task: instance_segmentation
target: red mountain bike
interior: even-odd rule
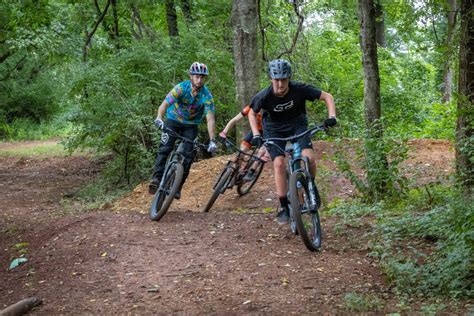
[[[265,161],[256,155],[258,148],[254,148],[252,152],[248,153],[239,149],[233,142],[225,138],[221,140],[228,148],[233,148],[237,152],[233,160],[229,160],[217,179],[213,187],[213,192],[204,209],[204,212],[208,212],[215,202],[219,195],[223,194],[227,189],[231,189],[233,186],[237,186],[237,192],[241,197],[249,192],[257,181],[263,169]]]

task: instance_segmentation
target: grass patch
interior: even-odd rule
[[[7,143],[0,143],[0,157],[63,157],[71,155],[60,142],[53,140],[49,140],[47,141],[29,142]],[[90,152],[86,151],[75,151],[72,155],[79,155],[79,156],[90,155]]]
[[[30,245],[26,242],[21,242],[16,244],[12,247],[20,254],[26,254],[28,251],[28,245]]]
[[[363,295],[351,292],[353,293],[347,293],[344,297],[344,308],[352,312],[362,312],[377,311],[383,308],[383,305],[378,297],[372,294],[367,294]]]
[[[8,146],[0,147],[0,156],[5,157],[23,157],[27,156],[42,157],[61,156],[62,157],[67,155],[67,153],[62,145],[57,142],[53,141],[46,141],[48,142],[30,143],[14,143]],[[5,144],[0,144],[0,146],[3,145]]]

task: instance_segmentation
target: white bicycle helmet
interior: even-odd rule
[[[197,62],[195,62],[190,66],[189,70],[189,74],[192,75],[201,75],[208,76],[209,74],[207,66],[205,64]]]

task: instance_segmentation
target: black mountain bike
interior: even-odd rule
[[[289,156],[287,164],[288,190],[288,194],[290,205],[290,225],[291,229],[294,234],[299,234],[307,248],[312,251],[319,250],[321,246],[322,236],[320,219],[318,210],[321,205],[321,199],[316,185],[313,181],[309,169],[309,162],[307,157],[302,156],[302,150],[297,141],[300,138],[308,134],[311,136],[320,131],[327,131],[328,128],[322,123],[309,129],[303,133],[286,138],[270,138],[264,140],[264,146],[274,146],[281,152]],[[286,141],[292,143],[292,148],[286,151],[273,141]]]
[[[211,208],[220,194],[223,194],[227,189],[231,189],[235,185],[237,188],[237,192],[241,197],[249,192],[257,181],[263,169],[265,161],[256,155],[258,148],[254,148],[252,152],[248,153],[239,149],[234,143],[227,139],[220,140],[227,146],[236,150],[236,154],[234,160],[229,160],[224,168],[216,180],[213,187],[213,192],[204,209],[204,212],[208,212]]]
[[[152,201],[149,215],[151,220],[158,221],[165,215],[171,204],[181,184],[184,173],[184,168],[183,164],[185,159],[184,152],[184,145],[186,142],[194,144],[193,150],[197,150],[199,148],[206,148],[206,145],[193,140],[188,139],[182,136],[170,129],[165,127],[164,130],[169,133],[178,138],[175,143],[175,147],[168,157],[162,179]]]

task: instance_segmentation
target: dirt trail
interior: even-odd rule
[[[210,213],[202,213],[201,209],[209,196],[211,184],[227,157],[221,157],[196,163],[184,188],[181,200],[174,202],[168,214],[159,222],[149,221],[146,213],[151,199],[142,185],[111,207],[87,213],[79,213],[70,208],[65,210],[61,201],[93,177],[98,170],[97,162],[81,157],[42,159],[0,158],[0,243],[2,251],[0,255],[0,309],[26,297],[37,296],[45,302],[32,314],[110,314],[115,313],[160,314],[180,313],[203,314],[246,313],[293,314],[347,313],[343,305],[345,295],[352,292],[377,295],[384,303],[383,312],[397,312],[395,299],[376,264],[367,256],[363,238],[364,228],[357,229],[346,227],[338,229],[334,218],[323,217],[324,240],[323,249],[320,253],[309,253],[297,236],[293,236],[288,227],[279,227],[274,221],[274,212],[264,212],[276,206],[271,167],[267,165],[256,189],[247,196],[238,199],[236,192],[229,192],[219,199]],[[408,170],[420,170],[426,181],[451,172],[452,151],[448,142],[422,141],[412,144],[413,156],[407,163]],[[320,167],[327,199],[350,196],[354,191],[349,182],[333,171],[333,162],[328,158],[323,158]],[[28,243],[26,254],[28,262],[10,271],[7,266],[20,252],[14,247],[23,241]],[[316,143],[321,158],[332,156],[332,149],[325,143]]]

